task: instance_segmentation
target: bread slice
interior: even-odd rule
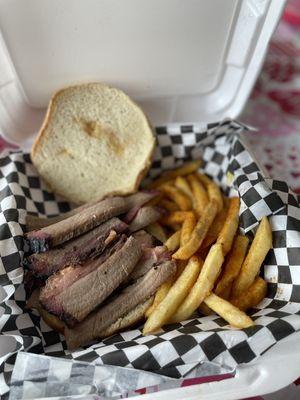
[[[155,140],[153,132],[146,117],[140,108],[123,92],[100,83],[89,83],[66,88],[59,91],[51,99],[44,122],[31,151],[31,158],[33,163],[49,188],[74,203],[81,204],[114,194],[129,194],[136,191],[142,179],[150,167],[152,154],[155,146]]]

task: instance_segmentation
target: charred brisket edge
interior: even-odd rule
[[[53,244],[54,239],[51,235],[44,231],[42,229],[48,229],[46,227],[39,230],[35,231],[28,232],[26,235],[26,242],[30,250],[34,253],[45,252],[51,248]],[[133,208],[137,206],[141,206],[146,203],[152,198],[156,196],[157,192],[154,191],[150,192],[143,191],[145,192],[138,192],[134,194],[124,198],[127,202],[128,209]],[[118,213],[116,214],[110,215],[104,220],[99,223],[94,222],[93,226],[89,228],[77,233],[70,238],[70,240],[85,233],[111,218],[114,216],[120,215],[123,213]],[[149,195],[149,199],[144,199],[143,201],[134,199],[133,197],[143,193]],[[80,212],[86,212],[97,204],[102,202],[103,200],[99,202],[92,203],[80,210]],[[68,220],[66,219],[72,218],[79,213],[76,213],[63,220]],[[74,231],[74,226],[70,226],[70,232],[73,228]],[[56,245],[62,244],[64,242],[60,242]],[[55,224],[58,224],[62,221],[60,221]],[[135,204],[136,200],[138,204]],[[99,216],[99,220],[101,219]]]

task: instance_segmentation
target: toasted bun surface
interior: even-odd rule
[[[89,83],[62,89],[54,95],[50,102],[44,122],[39,134],[33,146],[31,154],[32,161],[39,173],[50,189],[72,202],[79,204],[95,200],[111,194],[128,194],[137,190],[141,180],[147,172],[150,166],[155,143],[153,132],[142,110],[125,94],[120,90],[98,83]]]

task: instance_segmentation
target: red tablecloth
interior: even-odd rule
[[[300,193],[300,0],[290,0],[282,20],[277,29],[270,46],[263,69],[244,112],[240,119],[245,122],[258,128],[257,132],[250,134],[249,141],[257,159],[263,164],[271,176],[287,181],[294,190]],[[300,379],[278,392],[261,397],[252,398],[252,400],[300,400]],[[12,146],[0,137],[0,152],[3,148]]]

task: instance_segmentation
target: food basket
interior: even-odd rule
[[[0,77],[0,130],[7,139],[18,144],[22,150],[4,152],[0,158],[1,183],[0,192],[1,217],[0,244],[1,259],[0,270],[0,327],[1,394],[7,396],[8,383],[12,382],[11,398],[63,398],[70,395],[85,398],[105,398],[96,383],[105,381],[98,369],[103,365],[126,367],[121,369],[107,366],[105,373],[114,368],[114,382],[118,382],[124,398],[124,388],[121,383],[139,370],[137,387],[151,386],[141,398],[193,398],[202,394],[211,399],[232,399],[274,391],[287,384],[300,374],[299,330],[300,326],[300,219],[299,198],[289,190],[285,182],[269,179],[247,148],[246,139],[253,129],[234,120],[242,109],[258,74],[268,42],[283,9],[284,1],[214,1],[207,2],[153,1],[129,0],[125,2],[87,0],[84,4],[78,0],[40,2],[32,0],[23,5],[15,0],[8,1],[0,0]],[[23,232],[26,213],[33,212],[40,216],[51,216],[68,210],[70,205],[47,191],[32,165],[27,151],[41,123],[50,94],[59,87],[76,82],[100,80],[121,88],[139,102],[156,128],[158,142],[148,179],[187,160],[201,157],[204,161],[203,169],[230,195],[238,193],[241,199],[240,226],[243,232],[250,235],[262,217],[269,215],[275,242],[265,262],[263,274],[268,282],[268,295],[252,314],[257,326],[240,331],[232,329],[218,316],[196,318],[166,327],[160,334],[143,337],[139,328],[115,335],[92,346],[71,353],[67,351],[63,337],[49,328],[35,312],[25,310],[25,295],[22,283],[23,271],[20,265],[23,254]],[[229,378],[218,382],[188,385],[186,381],[163,378],[180,378],[213,375]],[[154,372],[159,379],[150,374],[145,378],[142,371]],[[271,373],[275,362],[277,371],[276,378]],[[10,374],[16,361],[19,368]],[[112,391],[114,399],[121,394]]]

